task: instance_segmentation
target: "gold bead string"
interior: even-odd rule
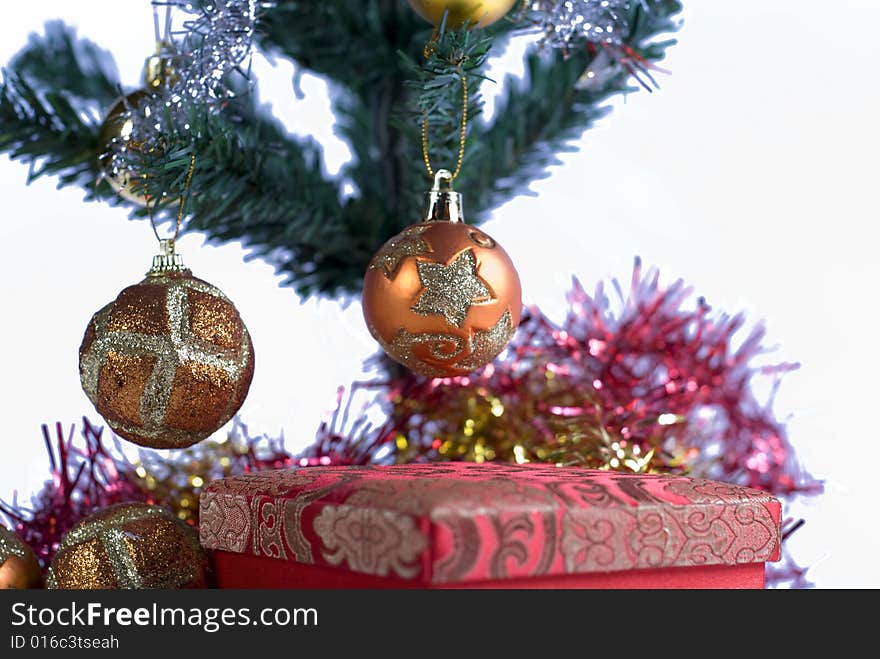
[[[196,161],[196,157],[194,153],[191,156],[191,160],[183,188],[178,209],[174,234],[170,239],[172,245],[176,240],[180,233],[185,206],[194,173]],[[159,234],[155,220],[153,210],[153,205],[148,202],[147,207],[149,217],[154,234],[160,243],[163,241]]]
[[[463,72],[460,62],[457,69],[461,81],[462,91],[462,117],[460,131],[460,141],[458,154],[455,169],[450,179],[453,180],[459,175],[463,160],[465,148],[466,135],[468,116],[468,86],[466,76]],[[428,115],[426,110],[423,114],[421,125],[421,141],[423,158],[429,178],[434,179],[435,173],[430,161],[428,141]]]

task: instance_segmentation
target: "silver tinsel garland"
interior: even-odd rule
[[[530,29],[540,33],[539,47],[549,47],[557,49],[567,56],[579,49],[587,49],[593,56],[590,64],[576,84],[577,89],[602,88],[611,77],[627,73],[645,89],[650,91],[658,86],[651,71],[662,71],[626,44],[632,28],[631,21],[634,9],[639,8],[645,12],[650,12],[652,0],[529,0],[526,22]]]
[[[255,0],[208,0],[188,2],[181,0],[153,0],[154,9],[165,8],[166,22],[164,32],[157,27],[157,36],[163,72],[162,82],[134,103],[127,104],[124,117],[126,128],[123,135],[112,140],[108,147],[110,158],[108,174],[112,176],[128,175],[136,178],[143,154],[164,150],[166,136],[171,133],[179,134],[190,129],[188,118],[192,108],[204,108],[213,111],[234,95],[229,83],[231,73],[242,68],[250,53],[259,7],[265,7],[268,3]],[[172,20],[179,22],[181,28],[171,29]],[[173,197],[175,191],[167,191]]]
[[[197,103],[209,103],[229,97],[230,91],[223,85],[226,77],[243,63],[249,55],[256,21],[257,0],[215,0],[199,3],[186,2],[175,0],[160,2],[156,0],[153,4],[167,4],[190,16],[183,21],[183,30],[175,35],[175,43],[171,46],[177,49],[172,66],[178,78],[169,90],[170,94]]]
[[[631,2],[640,0],[536,0],[530,3],[531,21],[542,33],[541,44],[565,50],[569,50],[579,45],[590,44],[618,47],[623,44],[628,28],[628,16]]]

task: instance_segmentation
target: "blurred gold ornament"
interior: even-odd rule
[[[41,588],[43,584],[41,569],[38,561],[32,549],[13,532],[0,525],[0,589],[32,589]]]
[[[117,434],[142,446],[163,449],[188,447],[212,434],[233,417],[246,397],[254,371],[254,352],[250,336],[235,306],[219,289],[193,276],[173,250],[173,241],[164,241],[166,254],[155,257],[153,267],[144,280],[123,290],[115,300],[97,312],[89,323],[80,348],[80,373],[82,386],[97,410]]]
[[[194,530],[174,517],[170,512],[161,507],[137,503],[124,503],[109,507],[86,518],[68,532],[52,562],[48,580],[50,589],[158,589],[203,588],[207,586],[208,561]]]
[[[466,21],[470,21],[472,25],[484,28],[496,22],[508,13],[519,0],[407,0],[412,8],[423,18],[438,27],[448,9],[447,27],[454,29],[460,26]]]
[[[115,149],[123,149],[134,151],[141,149],[141,145],[132,138],[134,124],[129,113],[139,112],[140,101],[150,92],[138,90],[117,100],[107,114],[98,134],[99,156],[98,164],[103,177],[119,195],[125,199],[141,206],[149,205],[150,199],[145,188],[145,181],[139,174],[129,169],[117,166],[114,162],[113,154]]]
[[[164,49],[160,47],[155,55],[148,58],[145,63],[143,76],[144,88],[133,92],[117,99],[106,115],[98,134],[99,157],[98,163],[102,176],[121,197],[141,206],[148,206],[151,201],[147,193],[144,177],[129,168],[121,167],[114,162],[113,153],[120,150],[139,152],[145,146],[133,138],[134,123],[132,113],[144,112],[142,102],[148,95],[157,93],[178,79],[172,65],[172,60]]]
[[[425,221],[412,225],[385,243],[371,260],[365,275],[363,294],[363,310],[369,330],[389,356],[419,374],[435,377],[463,375],[480,368],[495,358],[511,339],[520,320],[522,303],[520,281],[510,258],[500,245],[485,233],[463,222],[460,196],[451,189],[451,174],[446,170],[438,170],[434,187],[428,194]]]

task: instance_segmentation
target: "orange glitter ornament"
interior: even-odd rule
[[[463,375],[480,368],[495,358],[512,338],[521,316],[521,287],[518,275],[508,254],[487,234],[463,222],[460,196],[451,189],[451,173],[441,169],[436,175],[434,189],[429,193],[425,221],[412,225],[387,242],[373,257],[366,271],[363,292],[363,310],[369,330],[390,357],[422,375],[440,377]]]
[[[31,548],[26,544],[13,532],[0,525],[0,589],[34,589],[43,587],[42,572],[36,556]]]
[[[240,408],[247,394],[254,371],[254,350],[249,334],[235,307],[219,289],[193,276],[190,270],[183,268],[179,256],[173,253],[173,241],[164,241],[166,254],[155,258],[154,266],[143,281],[122,291],[116,299],[95,314],[88,326],[80,348],[80,373],[82,386],[95,407],[117,434],[141,446],[163,449],[188,447],[207,437],[224,425]]]

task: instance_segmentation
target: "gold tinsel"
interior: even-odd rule
[[[459,460],[482,462],[498,460],[520,464],[536,462],[638,473],[651,472],[657,448],[643,449],[640,445],[609,431],[601,422],[601,408],[595,404],[587,408],[592,413],[567,416],[542,414],[547,424],[544,435],[536,436],[534,426],[537,404],[549,407],[548,398],[525,400],[523,405],[505,407],[501,399],[483,388],[463,389],[457,392],[452,407],[456,412],[445,417],[443,431],[436,436],[432,446],[441,460]],[[424,452],[424,447],[413,447],[402,433],[395,438],[398,464],[411,462]],[[409,407],[408,414],[422,414],[427,411],[423,400],[394,400],[396,410]],[[552,392],[552,372],[547,372],[547,392]],[[450,419],[460,419],[460,425],[452,429]],[[675,457],[667,454],[665,464],[676,462]]]
[[[213,480],[265,468],[276,468],[288,465],[292,458],[277,441],[249,439],[243,425],[237,422],[228,435],[209,439],[187,449],[170,452],[140,451],[133,463],[133,477],[137,486],[150,493],[153,500],[172,511],[181,520],[191,525],[198,525],[199,496],[205,485]]]

